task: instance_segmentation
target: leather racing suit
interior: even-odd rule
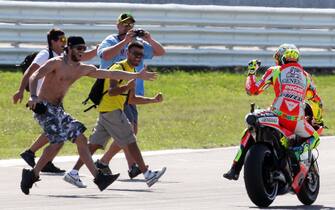
[[[257,95],[261,93],[271,85],[272,85],[275,93],[275,97],[271,107],[271,112],[278,116],[280,126],[303,138],[308,138],[307,142],[310,146],[311,149],[316,147],[319,143],[319,138],[318,134],[310,124],[305,120],[304,103],[307,92],[313,96],[308,99],[314,101],[317,103],[321,103],[321,99],[317,94],[315,86],[309,74],[304,70],[302,66],[295,62],[282,65],[283,66],[273,66],[267,69],[265,73],[257,83],[255,74],[248,76],[245,85],[246,92],[250,95]],[[234,170],[235,176],[230,179],[238,179],[239,173],[243,165],[245,156],[248,149],[253,145],[254,141],[252,136],[248,129],[245,129],[243,133],[239,149],[232,166],[232,170]]]

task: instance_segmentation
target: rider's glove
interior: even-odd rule
[[[261,61],[257,59],[252,59],[254,60],[249,61],[247,69],[248,69],[248,75],[254,75],[260,66],[261,65]]]

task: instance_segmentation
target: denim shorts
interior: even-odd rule
[[[125,104],[124,107],[124,112],[128,119],[131,123],[132,124],[137,124],[138,122],[138,113],[136,105],[132,104]]]
[[[47,102],[42,103],[47,106],[47,111],[43,114],[34,114],[34,117],[38,122],[44,131],[48,139],[51,144],[63,143],[67,140],[71,140],[73,142],[79,136],[85,132],[86,128],[83,124],[72,117],[64,111],[62,104],[58,105],[54,105]]]

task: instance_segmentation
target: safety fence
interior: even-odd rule
[[[260,58],[266,66],[273,64],[272,55],[275,48],[282,43],[295,43],[302,52],[301,64],[311,67],[335,67],[335,54],[333,50],[335,46],[335,9],[304,9],[282,8],[249,7],[209,6],[200,5],[196,6],[171,4],[161,5],[149,4],[99,3],[34,2],[0,1],[0,64],[17,64],[30,52],[38,50],[46,46],[46,32],[53,27],[58,27],[65,31],[67,36],[72,35],[82,35],[91,47],[99,43],[108,35],[116,32],[116,19],[121,12],[131,12],[136,19],[136,27],[148,30],[152,36],[166,47],[167,52],[165,56],[155,58],[146,63],[161,66],[208,66],[212,67],[225,66],[245,66],[248,61],[253,58]],[[99,64],[98,57],[90,62]]]

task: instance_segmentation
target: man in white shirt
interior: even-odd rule
[[[36,56],[31,64],[25,72],[18,90],[13,96],[13,100],[14,104],[22,101],[25,89],[29,83],[29,79],[31,75],[51,58],[63,55],[64,48],[66,44],[66,40],[65,33],[59,29],[53,28],[48,32],[47,36],[48,48],[41,50]],[[36,166],[35,165],[35,152],[41,148],[48,143],[48,139],[43,132],[34,142],[31,147],[19,155],[32,167]],[[42,172],[53,173],[60,173],[62,174],[66,171],[56,167],[50,160],[45,166],[42,170]],[[84,53],[82,60],[88,60],[93,58],[96,54],[96,49]],[[44,77],[38,81],[37,92],[38,93],[43,83]]]

